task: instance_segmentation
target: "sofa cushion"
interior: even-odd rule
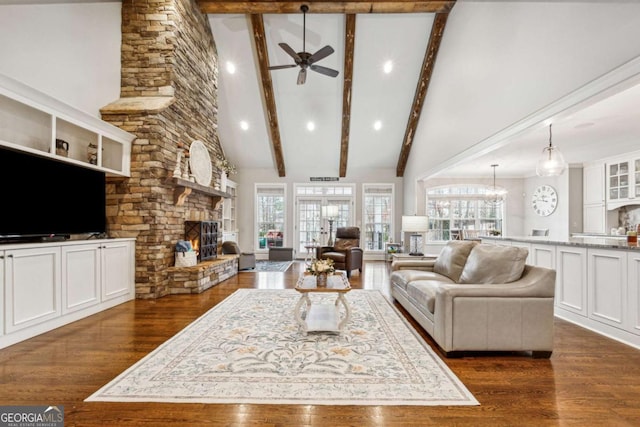
[[[458,282],[462,284],[501,284],[513,282],[521,278],[525,265],[528,254],[528,249],[521,247],[505,246],[485,244],[478,244],[473,249],[469,255],[465,266]]]
[[[422,280],[431,280],[438,281],[441,283],[455,283],[447,277],[431,271],[409,270],[399,270],[391,273],[390,277],[390,281],[405,290],[407,290],[407,284],[413,281]]]
[[[450,241],[441,251],[434,265],[434,272],[445,276],[449,278],[454,282],[458,282],[468,257],[473,248],[479,243],[475,241]]]
[[[407,293],[415,302],[419,307],[427,309],[430,313],[434,314],[436,293],[438,288],[442,283],[440,280],[417,280],[410,282],[407,286]]]

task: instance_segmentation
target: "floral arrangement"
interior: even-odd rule
[[[334,261],[330,259],[314,259],[311,264],[306,271],[315,276],[325,273],[326,274],[331,274],[335,272]]]
[[[235,174],[237,172],[236,167],[236,166],[232,164],[226,159],[221,159],[217,161],[217,167],[227,173],[227,175]]]

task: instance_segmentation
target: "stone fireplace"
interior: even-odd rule
[[[199,140],[204,143],[212,159],[213,177],[219,176],[215,163],[224,156],[217,134],[217,92],[218,64],[216,48],[206,16],[201,13],[195,0],[122,0],[121,94],[119,99],[101,109],[103,119],[137,136],[132,145],[130,178],[107,182],[107,218],[109,235],[113,237],[136,237],[136,298],[152,299],[175,293],[176,273],[173,268],[175,243],[184,238],[186,221],[216,221],[221,218],[220,199],[205,191],[182,191],[183,197],[178,200],[175,195],[181,183],[171,176],[178,160],[178,150],[188,149],[192,141]],[[185,286],[188,292],[204,289],[207,285]],[[208,269],[195,274],[200,276],[210,274]]]

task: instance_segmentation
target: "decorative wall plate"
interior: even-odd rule
[[[190,154],[189,163],[191,173],[194,177],[196,182],[201,185],[208,186],[210,185],[212,177],[212,162],[208,150],[202,141],[198,140],[194,140],[191,144],[189,150],[189,156]]]

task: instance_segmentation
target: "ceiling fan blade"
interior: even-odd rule
[[[328,56],[334,52],[334,50],[331,46],[327,45],[316,52],[311,56],[308,59],[309,64],[311,64],[320,60]]]
[[[267,69],[271,70],[274,70],[292,68],[299,66],[295,64],[288,64],[290,65],[286,65],[272,66]]]
[[[297,84],[300,85],[304,84],[306,80],[306,69],[304,68],[302,68],[299,73],[298,75]]]
[[[279,45],[281,48],[295,60],[296,64],[298,64],[302,61],[299,55],[287,44],[283,42],[279,43]]]
[[[325,67],[316,65],[312,65],[311,64],[310,69],[319,73],[322,74],[332,77],[335,77],[340,73],[336,70],[335,70]]]

